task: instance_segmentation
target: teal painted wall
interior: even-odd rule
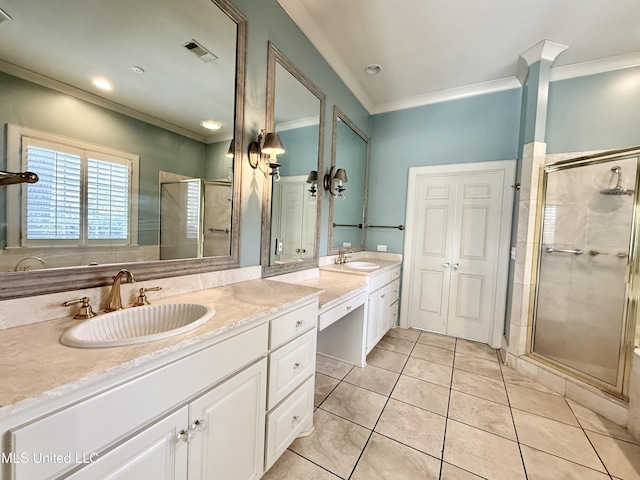
[[[369,114],[275,0],[232,0],[248,19],[247,71],[245,117],[245,145],[256,138],[258,130],[265,127],[266,101],[266,81],[268,42],[270,41],[326,95],[323,152],[323,165],[326,172],[330,165],[332,116],[333,106],[337,105],[367,136],[371,130],[371,118]],[[262,173],[251,169],[245,157],[242,163],[242,211],[240,253],[242,266],[259,265],[260,261],[261,201],[264,182]],[[322,210],[319,253],[326,256],[328,236],[328,196],[321,194]]]
[[[640,145],[640,67],[553,82],[550,84],[547,126],[547,153],[554,153],[593,150],[607,150]]]
[[[396,225],[405,223],[408,176],[408,167],[513,159],[517,157],[520,116],[521,89],[514,89],[505,91],[372,116],[372,123],[367,223],[378,225]],[[404,232],[398,230],[372,229],[367,232],[366,249],[375,251],[378,244],[386,244],[389,252],[403,253]]]
[[[278,156],[278,161],[282,164],[280,171],[282,176],[308,176],[311,170],[317,170],[318,158],[318,143],[319,127],[317,125],[287,130],[278,133],[286,152]]]

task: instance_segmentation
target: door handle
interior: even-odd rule
[[[457,262],[453,264],[453,266],[454,270],[458,270],[459,266],[459,262],[458,264]]]
[[[450,267],[450,263],[448,262],[444,262],[442,266],[445,268],[449,268]]]

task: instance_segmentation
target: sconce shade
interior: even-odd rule
[[[228,158],[234,158],[234,148],[235,150],[234,143],[234,139],[232,139],[228,150],[225,156]]]
[[[277,133],[267,133],[265,137],[264,143],[262,148],[262,152],[269,155],[274,154],[282,154],[286,152]]]
[[[347,178],[346,170],[342,168],[338,168],[333,178],[334,181],[342,181],[343,183],[348,181]]]
[[[306,183],[311,183],[309,184],[317,183],[318,172],[314,170],[310,171],[310,172],[306,181]]]

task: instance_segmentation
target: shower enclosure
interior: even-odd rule
[[[637,194],[638,150],[630,152],[588,157],[551,164],[546,167],[542,184],[544,201],[541,212],[536,291],[530,347],[530,355],[580,379],[618,396],[625,396],[625,378],[628,374],[636,324],[633,280],[634,262],[634,222]]]
[[[216,180],[189,179],[175,182],[164,182],[160,184],[160,260],[205,257],[230,255],[231,203],[232,189],[230,181]]]

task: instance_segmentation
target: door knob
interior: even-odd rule
[[[453,266],[454,270],[457,270],[459,267],[459,263],[454,263]]]
[[[450,263],[448,262],[444,262],[442,266],[445,268],[449,268],[450,267]]]

